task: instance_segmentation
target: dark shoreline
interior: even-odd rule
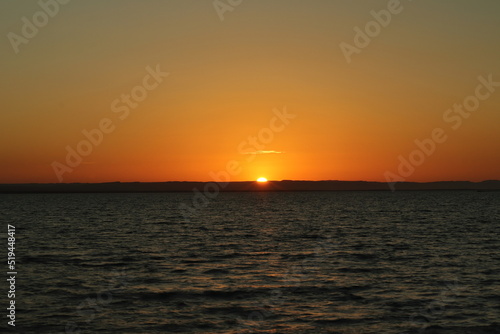
[[[96,183],[63,183],[41,184],[0,184],[0,193],[6,194],[21,193],[124,193],[165,192],[192,192],[196,189],[201,192],[215,193],[220,192],[277,192],[300,191],[416,191],[443,190],[465,190],[486,192],[493,191],[500,191],[500,181],[492,180],[479,182],[461,181],[448,181],[419,183],[415,182],[402,182],[391,184],[383,182],[353,181],[296,181],[285,180],[281,181],[270,181],[266,183],[258,183],[254,181],[234,182],[223,183],[178,181],[168,182],[124,182]]]

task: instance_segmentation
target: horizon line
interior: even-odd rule
[[[173,180],[171,181],[113,181],[91,182],[29,182],[7,183],[0,183],[0,185],[52,185],[89,184],[105,184],[128,183],[225,183],[258,183],[258,180],[230,181],[217,181],[213,180],[207,181],[185,181]],[[397,181],[393,182],[381,181],[359,180],[337,180],[333,179],[325,180],[287,179],[283,179],[281,180],[267,180],[266,183],[277,182],[357,182],[378,183],[382,184],[387,183],[391,183],[395,184],[402,183],[417,183],[421,184],[430,183],[455,182],[484,183],[482,182],[500,182],[500,180],[494,179],[487,179],[479,181],[463,180],[450,180],[428,181]]]

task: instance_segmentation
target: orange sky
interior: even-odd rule
[[[225,171],[230,161],[239,165],[231,180],[254,180],[261,176],[271,179],[323,180],[328,179],[385,181],[389,172],[409,181],[500,179],[500,87],[493,84],[500,81],[499,3],[494,1],[401,1],[397,14],[392,12],[390,23],[371,38],[369,44],[347,59],[340,46],[343,42],[355,47],[355,29],[375,20],[372,12],[389,11],[387,1],[364,2],[316,0],[246,1],[222,13],[215,8],[212,1],[93,1],[58,3],[58,10],[34,36],[25,39],[24,17],[31,21],[42,8],[35,2],[1,2],[0,8],[2,39],[0,95],[0,183],[143,181],[211,181],[211,173]],[[442,129],[446,140],[435,144],[435,152],[421,157],[415,141],[430,139],[435,128]],[[447,111],[456,104],[473,103],[478,90],[482,97],[471,113]],[[400,173],[400,157],[420,162],[407,176]],[[82,132],[100,128],[104,121],[106,131],[91,144]],[[67,148],[78,149],[89,154],[67,164]],[[295,117],[287,120],[273,121],[283,111]],[[26,42],[16,45],[15,40],[14,34]],[[249,144],[249,137],[255,137],[258,145]],[[489,78],[494,82],[486,87],[483,81]]]

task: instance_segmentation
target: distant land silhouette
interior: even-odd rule
[[[301,181],[284,180],[280,181],[269,181],[265,184],[252,181],[220,183],[208,182],[122,182],[100,183],[67,183],[39,184],[0,184],[0,193],[96,193],[145,192],[190,192],[197,188],[202,193],[207,185],[208,192],[242,192],[265,191],[275,191],[279,192],[290,191],[386,191],[392,190],[389,184],[384,182],[354,181]],[[500,191],[500,180],[488,180],[480,182],[458,181],[424,182],[399,182],[393,184],[394,190],[401,191],[442,190]]]

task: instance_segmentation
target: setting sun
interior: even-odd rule
[[[263,177],[261,177],[257,179],[257,182],[262,182],[263,183],[268,182],[267,178]]]

